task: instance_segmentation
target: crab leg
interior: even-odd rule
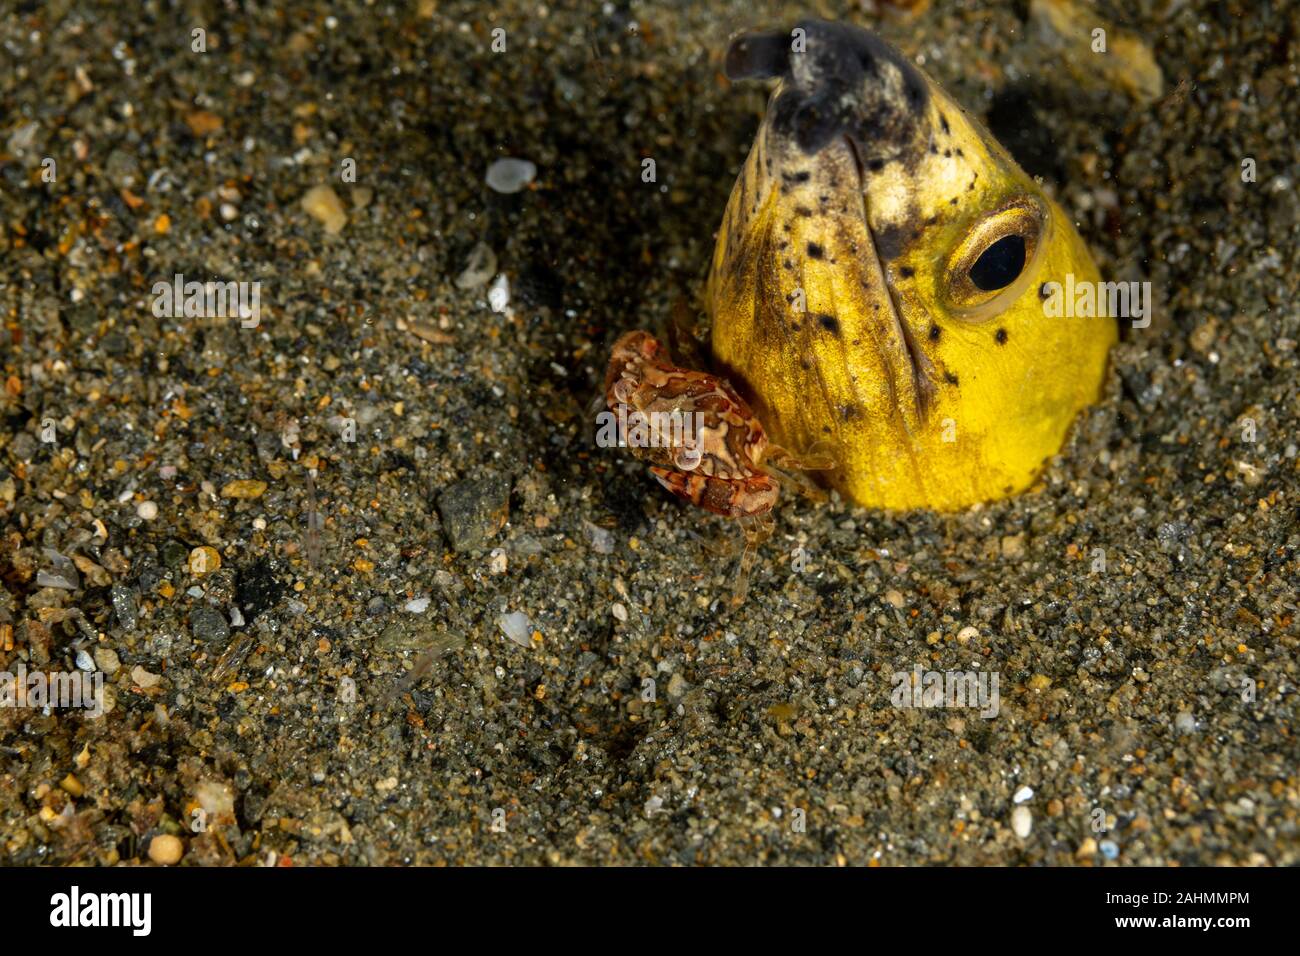
[[[775,525],[774,519],[766,512],[761,514],[741,516],[738,520],[745,539],[744,549],[738,563],[731,601],[732,606],[738,607],[743,604],[748,593],[750,579],[760,545],[772,535]]]

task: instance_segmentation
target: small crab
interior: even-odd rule
[[[746,540],[737,571],[732,604],[743,603],[759,545],[771,535],[775,526],[770,512],[778,500],[781,482],[791,484],[820,501],[825,497],[807,480],[797,479],[773,466],[773,462],[790,469],[817,470],[834,467],[826,455],[799,457],[768,441],[765,429],[748,404],[724,378],[672,364],[660,342],[646,331],[631,331],[620,337],[614,346],[606,374],[605,398],[608,409],[618,416],[620,445],[628,446],[636,456],[651,462],[651,474],[670,492],[706,510],[738,521]],[[659,439],[666,433],[673,439],[667,442],[643,438]],[[656,427],[667,420],[673,428]]]

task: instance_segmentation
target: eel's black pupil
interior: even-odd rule
[[[977,288],[983,291],[993,291],[1004,288],[1019,276],[1024,266],[1026,254],[1025,241],[1023,236],[1013,234],[1003,237],[986,248],[969,270],[970,279]]]

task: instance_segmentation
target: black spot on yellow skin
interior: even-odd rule
[[[939,341],[941,334],[941,330],[937,325],[931,324],[929,331],[929,337],[930,341]]]
[[[801,217],[811,217],[813,214],[812,210],[803,206],[798,206],[795,210],[796,214]]]
[[[959,379],[957,375],[951,372],[946,371],[944,376],[947,383],[955,386],[959,386]]]
[[[939,117],[942,129],[945,134],[950,134],[950,129],[949,124],[945,116],[940,112]]]
[[[1042,300],[1047,300],[1051,295],[1048,282],[1044,282],[1040,287],[1038,291],[1039,297]]]
[[[880,258],[887,261],[896,258],[901,253],[905,239],[903,227],[897,224],[892,224],[885,227],[876,238],[876,250]]]
[[[823,247],[816,243],[810,242],[807,246],[807,253],[810,258],[819,260],[823,258],[824,254]]]
[[[900,275],[905,278],[911,278],[914,274],[914,269],[908,266],[904,266],[900,268]]]
[[[999,328],[995,334],[995,339],[999,345],[1005,344],[1008,339],[1008,335],[1005,329]]]
[[[840,331],[840,326],[838,320],[833,316],[826,314],[819,314],[816,317],[822,328],[834,335],[838,335]]]

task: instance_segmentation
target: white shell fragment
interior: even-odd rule
[[[488,300],[491,310],[496,313],[502,313],[506,311],[510,301],[510,287],[508,279],[504,273],[498,275],[488,291]]]
[[[532,648],[531,634],[532,628],[528,615],[522,612],[502,613],[498,618],[498,625],[507,638],[514,643],[522,647]]]
[[[454,281],[457,288],[464,290],[468,290],[480,287],[491,279],[497,268],[497,258],[493,250],[486,243],[478,242],[471,251],[465,268]]]
[[[528,160],[506,157],[494,161],[487,169],[486,178],[487,185],[496,192],[504,194],[511,194],[519,192],[535,179],[537,171],[536,165]]]

